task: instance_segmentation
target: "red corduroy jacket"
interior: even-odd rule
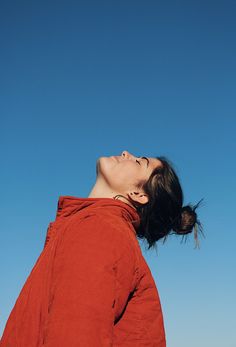
[[[166,347],[162,310],[157,289],[149,268],[142,254],[136,235],[135,230],[140,221],[137,212],[131,207],[123,202],[107,198],[78,198],[66,196],[59,198],[57,214],[55,221],[49,224],[45,246],[22,289],[8,320],[0,343],[0,347],[134,347]]]

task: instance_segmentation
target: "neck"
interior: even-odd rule
[[[106,185],[104,181],[98,178],[90,193],[88,197],[91,198],[112,198],[119,193],[113,191]]]
[[[114,191],[109,188],[106,184],[106,183],[99,179],[97,179],[97,180],[91,191],[88,196],[90,198],[113,198],[113,200],[116,196],[116,199],[124,202],[135,209],[136,209],[131,202],[130,202],[128,197],[124,195]]]

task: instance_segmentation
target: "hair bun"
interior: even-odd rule
[[[199,206],[203,199],[201,199],[194,207],[190,204],[182,207],[181,209],[181,213],[179,217],[175,223],[172,229],[177,233],[175,234],[184,235],[191,233],[194,228],[194,236],[197,248],[198,246],[199,248],[198,235],[198,226],[204,237],[202,226],[200,222],[197,218],[197,215],[195,211],[198,206]]]
[[[174,230],[175,230],[177,234],[187,234],[191,232],[197,219],[197,215],[190,205],[182,207],[181,212],[181,216],[173,229]]]

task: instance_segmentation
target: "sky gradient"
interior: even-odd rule
[[[58,198],[62,195],[87,197],[96,179],[96,160],[101,156],[119,155],[125,149],[138,156],[167,156],[173,163],[181,182],[184,193],[184,204],[195,203],[204,198],[203,204],[197,211],[204,228],[206,239],[200,238],[201,250],[194,250],[193,234],[186,243],[181,243],[181,238],[173,236],[163,245],[160,241],[156,251],[147,251],[142,241],[141,247],[155,279],[162,303],[168,347],[235,347],[236,280],[235,275],[236,255],[235,205],[236,99],[236,44],[236,1],[230,1],[56,1],[14,1],[1,1],[0,8],[1,71],[0,84],[0,106],[1,118],[0,137],[1,161],[0,298],[0,336],[8,316],[23,285],[42,249],[48,224],[54,220]]]

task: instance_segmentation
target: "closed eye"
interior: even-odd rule
[[[141,166],[140,162],[136,159],[136,162]]]
[[[149,165],[149,159],[146,157],[141,157],[141,159],[145,159],[147,162],[147,168]]]

